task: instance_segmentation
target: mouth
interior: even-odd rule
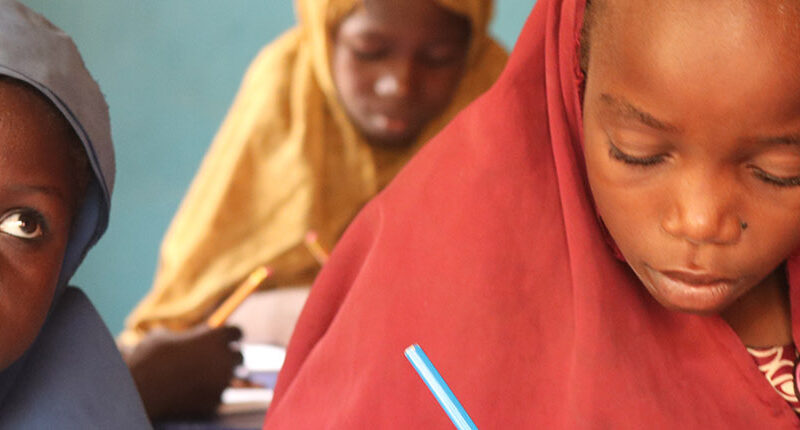
[[[381,131],[396,134],[404,133],[409,128],[410,122],[406,119],[401,117],[386,115],[388,114],[376,114],[372,116],[372,122],[375,127]]]
[[[709,273],[678,270],[671,270],[669,271],[659,271],[663,276],[675,282],[682,283],[688,286],[699,288],[708,287],[713,287],[722,284],[730,284],[735,283],[733,279]]]
[[[734,296],[738,280],[732,278],[706,271],[680,270],[659,270],[646,266],[650,281],[648,288],[657,300],[662,303],[665,307],[694,313],[706,313],[720,311]]]
[[[405,134],[411,127],[411,118],[407,115],[399,113],[394,113],[386,111],[379,111],[370,115],[370,121],[373,127],[383,133],[394,134]]]

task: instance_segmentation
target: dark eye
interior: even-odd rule
[[[374,61],[379,60],[385,57],[389,54],[390,48],[389,44],[381,38],[368,37],[366,38],[354,37],[356,38],[348,38],[344,39],[345,46],[349,49],[353,56],[362,61]]]
[[[765,183],[779,187],[793,187],[800,186],[800,176],[790,177],[785,177],[777,176],[770,174],[763,170],[757,167],[751,166],[754,175]]]
[[[358,59],[364,61],[374,61],[379,60],[385,57],[387,52],[385,49],[361,49],[351,48],[353,55]]]
[[[31,209],[14,209],[4,214],[0,220],[0,232],[7,234],[11,236],[23,239],[37,239],[44,235],[44,224],[42,215],[36,211]]]
[[[661,154],[645,157],[638,157],[623,152],[612,143],[609,141],[609,156],[614,159],[630,165],[649,167],[663,162],[665,156]]]
[[[460,61],[463,55],[464,51],[462,47],[451,44],[440,44],[442,45],[433,46],[425,50],[421,53],[421,57],[422,62],[430,66],[445,66]]]

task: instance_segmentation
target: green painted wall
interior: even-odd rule
[[[125,317],[149,288],[155,268],[160,240],[231,101],[246,67],[259,48],[290,27],[294,21],[292,2],[287,0],[21,0],[27,5],[43,14],[73,37],[84,55],[85,61],[102,88],[110,105],[118,168],[110,228],[101,242],[90,254],[72,282],[86,291],[113,332],[121,331]],[[512,46],[535,0],[498,0],[493,32],[508,48]]]

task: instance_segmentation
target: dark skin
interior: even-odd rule
[[[211,415],[219,404],[222,392],[230,384],[235,366],[242,362],[242,354],[231,347],[231,343],[241,338],[241,332],[236,327],[222,327],[214,329],[202,325],[184,332],[174,332],[163,329],[151,331],[132,351],[123,354],[130,368],[148,414],[153,420],[169,418],[206,416]]]
[[[67,122],[49,101],[29,86],[8,78],[1,78],[0,83],[0,325],[0,370],[5,369],[28,349],[41,328],[51,305],[80,192],[69,148],[80,143]]]
[[[782,264],[800,245],[800,22],[800,3],[788,0],[695,2],[686,0],[669,0],[664,2],[605,0],[599,3],[591,33],[584,107],[585,154],[590,186],[599,212],[621,252],[652,296],[668,309],[704,315],[720,314],[747,346],[781,346],[792,342],[788,287]]]
[[[429,122],[443,111],[450,102],[463,72],[467,55],[470,32],[469,20],[439,6],[432,0],[369,0],[360,5],[337,26],[332,35],[331,69],[340,100],[351,121],[370,144],[386,147],[403,147],[411,144]]]

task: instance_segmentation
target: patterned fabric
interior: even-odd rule
[[[795,388],[794,376],[795,362],[798,357],[798,352],[792,343],[790,345],[762,348],[746,348],[754,359],[758,367],[764,374],[777,393],[782,396],[799,415],[800,413],[800,402],[798,399]]]

